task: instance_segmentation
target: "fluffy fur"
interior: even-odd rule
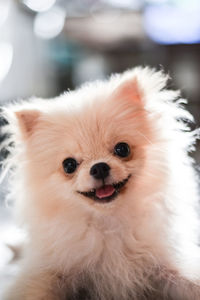
[[[15,206],[19,219],[29,232],[29,241],[26,245],[20,273],[5,297],[6,300],[80,299],[103,300],[167,299],[192,300],[200,299],[200,250],[198,246],[197,189],[197,178],[193,168],[193,162],[187,152],[193,150],[197,133],[190,131],[186,121],[192,119],[189,113],[183,109],[179,93],[166,88],[168,77],[151,69],[138,67],[120,74],[112,76],[107,80],[88,83],[76,90],[68,92],[57,98],[48,100],[34,99],[11,105],[5,109],[5,116],[10,124],[4,129],[10,132],[11,153],[5,164],[5,169],[11,169],[10,197],[15,199]],[[106,162],[111,168],[111,174],[106,180],[107,185],[121,181],[131,173],[131,178],[116,199],[109,203],[98,203],[76,192],[87,191],[102,185],[99,181],[93,179],[89,173],[91,167],[98,162]],[[128,159],[121,159],[113,154],[114,146],[119,142],[127,142],[132,150]],[[71,175],[63,173],[62,161],[68,157],[74,157],[79,163],[77,170]]]

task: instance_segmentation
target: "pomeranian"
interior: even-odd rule
[[[184,100],[180,98],[179,92],[167,89],[168,76],[149,68],[136,67],[121,74],[112,75],[108,80],[87,83],[75,91],[68,92],[54,99],[33,99],[10,105],[4,109],[4,115],[9,123],[5,128],[10,134],[7,144],[12,144],[10,154],[4,164],[4,169],[10,169],[10,197],[15,200],[15,210],[22,225],[26,228],[29,238],[25,246],[19,274],[9,288],[5,295],[5,300],[129,300],[154,299],[195,300],[200,299],[200,249],[198,245],[198,197],[197,176],[194,170],[193,161],[188,152],[194,150],[198,132],[190,130],[189,122],[193,119],[183,107]]]

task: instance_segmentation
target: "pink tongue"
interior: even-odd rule
[[[96,196],[101,199],[102,198],[108,197],[112,195],[115,191],[114,187],[111,185],[107,185],[98,189],[96,189]]]

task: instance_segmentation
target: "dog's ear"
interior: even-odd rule
[[[37,125],[40,114],[41,113],[37,110],[29,110],[23,109],[25,110],[16,111],[15,114],[17,118],[18,122],[21,132],[24,137],[28,137],[31,136],[34,131],[36,125]]]
[[[139,88],[138,82],[136,77],[132,78],[134,79],[130,79],[130,78],[121,83],[115,90],[113,94],[113,97],[117,99],[121,99],[122,101],[126,101],[137,104],[141,103],[141,100],[142,94]]]

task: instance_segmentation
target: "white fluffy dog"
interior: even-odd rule
[[[193,168],[193,162],[187,152],[193,150],[197,133],[190,131],[186,121],[192,117],[183,108],[179,92],[166,89],[167,75],[150,69],[138,67],[120,74],[114,75],[108,80],[89,83],[74,91],[66,93],[57,98],[48,100],[37,99],[10,105],[4,111],[9,123],[6,128],[11,135],[7,143],[14,143],[4,167],[11,168],[10,197],[14,198],[19,219],[28,231],[29,240],[25,248],[20,273],[5,296],[5,300],[70,300],[74,299],[109,300],[167,299],[190,300],[200,300],[200,249],[198,245],[198,231],[197,204],[198,198],[197,177]]]

